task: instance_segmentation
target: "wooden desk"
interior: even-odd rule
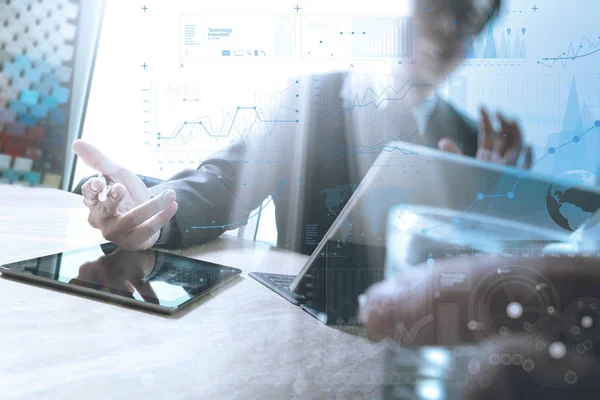
[[[241,277],[194,305],[190,311],[178,317],[164,317],[6,279],[0,279],[0,399],[14,398],[189,399],[241,398],[245,399],[334,398],[371,399],[380,397],[382,345],[371,344],[363,338],[326,326],[264,287],[246,274],[250,271],[297,273],[307,257],[257,243],[239,240],[229,237],[183,251],[185,255],[241,268],[244,272]],[[101,236],[87,225],[87,213],[78,196],[52,189],[29,189],[0,185],[0,264],[49,254],[101,242]]]

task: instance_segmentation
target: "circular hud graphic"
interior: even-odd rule
[[[543,335],[550,326],[550,317],[556,316],[560,311],[560,301],[558,293],[548,280],[544,276],[532,269],[518,266],[508,266],[495,271],[480,281],[473,291],[469,305],[469,322],[468,327],[480,342],[493,342],[495,352],[499,348],[506,351],[522,349],[523,334],[527,334],[527,338]]]
[[[580,340],[576,338],[567,330],[561,327],[550,329],[543,335],[530,344],[530,351],[528,361],[532,366],[527,372],[537,381],[545,387],[566,387],[574,385],[587,376],[594,363],[595,352],[594,345],[591,340]]]

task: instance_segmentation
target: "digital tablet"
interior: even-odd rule
[[[191,303],[213,289],[239,275],[241,270],[208,262],[183,257],[153,250],[130,252],[122,251],[112,244],[100,245],[0,266],[0,272],[7,277],[21,279],[126,305],[166,314],[172,314]]]

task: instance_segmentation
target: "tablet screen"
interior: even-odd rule
[[[39,277],[48,280],[120,296],[122,298],[169,308],[177,308],[208,291],[212,288],[240,274],[240,270],[203,261],[178,256],[153,250],[130,252],[121,251],[111,244],[101,245],[5,265],[11,272]]]

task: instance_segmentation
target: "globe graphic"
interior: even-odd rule
[[[594,175],[586,171],[580,170],[574,170],[562,174],[550,187],[547,194],[546,203],[549,214],[555,223],[562,228],[569,231],[575,231],[584,224],[588,222],[594,213],[600,206],[600,196],[595,195],[581,190],[582,186],[583,188],[596,185],[596,179]],[[588,229],[598,224],[599,217],[595,219],[585,227]]]

